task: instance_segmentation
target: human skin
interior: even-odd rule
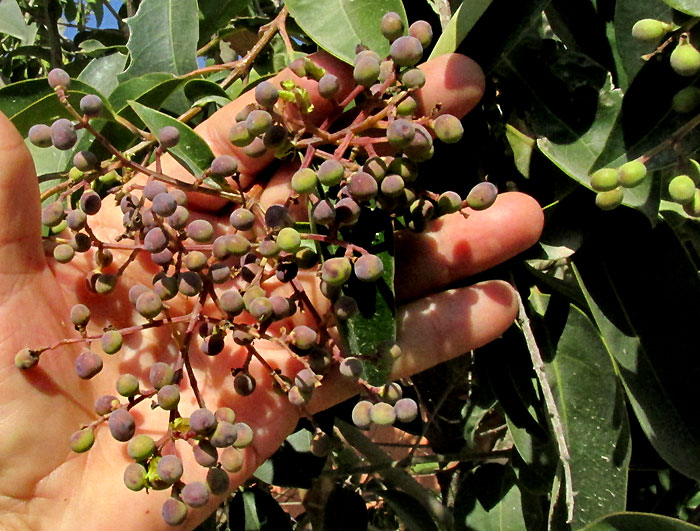
[[[93,310],[88,332],[98,333],[109,323],[119,328],[143,322],[127,300],[128,288],[137,283],[149,284],[157,269],[142,259],[127,269],[113,294],[101,297],[86,290],[85,275],[95,267],[91,252],[79,255],[69,264],[59,264],[45,255],[40,234],[39,192],[33,163],[21,137],[6,117],[0,114],[0,369],[0,527],[4,529],[144,529],[171,529],[161,520],[161,506],[170,491],[131,492],[121,483],[127,459],[124,444],[113,440],[105,426],[97,430],[95,446],[85,454],[71,453],[67,438],[82,425],[94,421],[93,402],[102,394],[115,394],[114,383],[120,373],[131,372],[147,382],[148,367],[155,361],[173,362],[177,354],[166,326],[127,336],[121,353],[103,357],[104,370],[87,382],[76,377],[73,362],[84,345],[62,347],[44,354],[38,366],[28,371],[17,370],[12,359],[21,348],[47,345],[77,334],[68,318],[71,306],[82,302]],[[540,207],[531,197],[518,193],[503,193],[489,210],[448,215],[431,222],[424,234],[397,234],[398,342],[403,352],[393,368],[392,377],[405,377],[467,352],[497,338],[512,324],[517,312],[517,295],[507,283],[493,280],[453,290],[449,287],[530,247],[538,238],[544,221]],[[231,489],[241,484],[277,448],[296,425],[301,412],[273,391],[271,378],[257,362],[250,365],[258,387],[249,398],[234,394],[229,368],[239,366],[246,354],[229,341],[223,353],[211,359],[194,349],[192,361],[208,409],[227,406],[236,410],[237,420],[248,422],[256,433],[252,446],[244,450],[243,470],[231,476]],[[469,58],[451,54],[422,65],[428,79],[419,99],[424,111],[441,101],[444,109],[461,117],[477,103],[483,89],[483,73]],[[230,153],[240,157],[245,181],[252,182],[270,159],[247,159],[225,139],[232,116],[252,98],[245,94],[197,128],[216,154]],[[332,373],[315,392],[308,410],[320,411],[354,394],[354,388]],[[144,404],[133,409],[138,432],[159,438],[167,424],[167,414]],[[282,166],[261,189],[260,202],[265,207],[287,198],[292,167]],[[98,215],[90,218],[96,234],[105,239],[120,235],[121,212],[107,199]],[[280,346],[259,340],[255,345],[271,365],[292,376],[299,367]],[[182,440],[167,448],[183,457],[186,482],[203,479],[205,470],[194,462],[188,443]],[[189,203],[199,208],[198,216],[214,221],[220,234],[228,221],[215,215],[220,203],[200,195]],[[223,496],[213,496],[205,508],[190,511],[182,529],[194,529],[221,501]],[[353,85],[346,67],[321,54],[315,60],[339,76],[346,91]],[[197,406],[186,377],[182,384],[181,414],[187,417]],[[322,308],[327,302],[318,292],[313,274],[302,279],[311,299]],[[193,303],[176,299],[171,305],[173,315],[187,314]],[[312,90],[318,120],[331,108]],[[174,164],[165,160],[164,172],[186,178]],[[115,264],[123,263],[125,255],[115,251]],[[287,326],[303,322],[305,315],[297,315]],[[276,286],[277,291],[287,294],[288,286]]]

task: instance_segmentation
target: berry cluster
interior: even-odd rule
[[[190,361],[192,355],[218,356],[228,347],[246,352],[245,363],[231,369],[233,390],[244,398],[254,393],[257,381],[248,368],[254,359],[268,371],[279,391],[302,410],[327,373],[337,370],[369,398],[358,403],[351,415],[358,426],[412,421],[418,414],[417,402],[401,396],[401,386],[390,382],[376,387],[363,379],[366,363],[399,357],[400,349],[393,342],[351,358],[328,332],[333,326],[358,317],[359,309],[352,286],[376,287],[386,282],[388,262],[376,240],[385,227],[421,231],[433,217],[459,212],[466,207],[486,209],[496,200],[497,188],[489,182],[478,183],[464,199],[452,191],[439,194],[429,191],[429,179],[420,176],[418,164],[434,155],[433,137],[447,143],[459,142],[463,132],[459,118],[433,109],[418,117],[416,93],[426,82],[423,71],[415,67],[432,37],[429,24],[419,20],[406,31],[397,13],[387,13],[381,20],[381,31],[392,44],[387,58],[359,45],[352,72],[357,87],[342,95],[339,79],[304,56],[288,65],[296,76],[316,81],[320,95],[336,104],[337,111],[318,126],[309,119],[312,108],[308,92],[291,79],[278,86],[266,80],[255,87],[255,102],[238,113],[228,135],[233,146],[249,157],[298,155],[303,162],[291,178],[292,195],[285,203],[263,207],[252,192],[241,185],[238,159],[228,154],[214,158],[208,170],[191,185],[161,173],[160,158],[181,142],[179,129],[170,125],[143,135],[157,170],[140,165],[114,147],[90,122],[103,111],[101,98],[90,94],[80,101],[80,113],[67,102],[70,77],[60,69],[51,70],[47,79],[75,120],[62,119],[31,127],[28,139],[37,146],[70,150],[76,145],[78,129],[85,129],[113,155],[101,161],[93,151],[76,151],[68,177],[42,211],[42,222],[49,230],[46,247],[57,262],[69,263],[79,252],[94,260],[94,269],[86,277],[88,289],[109,297],[137,257],[146,257],[160,269],[149,285],[128,285],[128,299],[139,317],[132,326],[89,334],[91,310],[81,303],[71,308],[70,319],[80,337],[66,339],[53,346],[21,349],[14,360],[18,368],[31,369],[45,353],[71,343],[86,345],[74,362],[78,378],[91,379],[103,369],[102,355],[112,356],[121,351],[126,336],[162,326],[174,330],[180,355],[173,364],[157,361],[151,365],[147,384],[132,374],[122,374],[115,383],[116,395],[105,394],[94,403],[97,420],[75,432],[69,444],[76,453],[91,449],[96,431],[106,424],[113,438],[125,444],[132,461],[124,472],[124,483],[131,490],[172,488],[172,495],[162,507],[163,520],[175,526],[185,520],[188,509],[204,506],[210,496],[225,493],[230,485],[227,473],[239,471],[243,462],[239,449],[252,444],[254,430],[226,406],[213,411],[205,407]],[[223,230],[188,210],[188,193],[194,190],[230,200],[229,227]],[[147,401],[169,413],[169,423],[160,441],[139,433],[131,409]],[[189,441],[197,464],[208,468],[206,482],[182,483],[183,463],[178,456],[162,452],[166,443],[178,439]],[[292,375],[272,368],[255,346],[260,339],[281,344],[302,368]],[[102,241],[92,229],[94,217],[104,208],[121,208],[123,231],[116,241]],[[317,286],[330,303],[328,313],[317,310],[297,276],[300,270],[317,270]],[[187,380],[200,407],[188,416],[179,414],[181,384]],[[175,301],[191,300],[190,312],[177,316]],[[270,294],[272,283],[288,287],[287,295]],[[299,205],[308,211],[308,222],[295,220]],[[222,184],[219,190],[206,186],[208,176]],[[117,267],[115,249],[129,256]],[[302,312],[305,324],[296,324],[291,317]]]

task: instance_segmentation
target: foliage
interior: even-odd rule
[[[699,370],[693,329],[700,320],[700,191],[684,207],[669,196],[668,182],[682,173],[698,182],[700,96],[689,112],[677,112],[674,96],[687,87],[700,87],[697,74],[682,76],[674,72],[669,58],[683,34],[700,47],[700,4],[695,0],[537,0],[513,3],[506,0],[401,2],[397,0],[336,0],[323,5],[307,0],[242,2],[234,0],[130,0],[120,7],[99,0],[5,1],[0,2],[0,107],[25,135],[31,125],[69,116],[43,78],[51,68],[61,66],[75,78],[67,98],[74,104],[86,93],[99,94],[107,106],[95,126],[121,150],[133,149],[136,136],[124,121],[153,131],[175,123],[190,149],[172,153],[198,177],[210,166],[213,154],[191,128],[301,55],[319,48],[352,63],[358,42],[387,55],[388,45],[377,28],[381,13],[393,10],[409,21],[428,19],[435,34],[431,56],[457,51],[474,58],[487,74],[487,91],[479,106],[462,120],[464,135],[459,145],[435,144],[435,156],[424,163],[440,191],[450,189],[465,197],[475,183],[486,178],[502,191],[517,189],[533,195],[543,207],[547,222],[537,247],[478,277],[507,279],[518,289],[523,303],[518,321],[500,340],[402,383],[404,395],[417,399],[423,415],[391,433],[408,438],[410,451],[399,460],[348,423],[356,398],[303,422],[280,450],[200,529],[377,529],[534,530],[547,529],[692,530],[700,521],[700,419],[694,410]],[[606,211],[590,175],[634,160],[643,161],[647,174],[639,185],[620,192],[621,206]],[[349,322],[344,331],[354,346],[393,337],[393,307],[382,298],[375,323]],[[44,190],[65,181],[73,156],[31,146]],[[642,42],[631,37],[634,23],[647,17],[672,23],[672,30],[659,39]],[[287,514],[278,504],[286,495],[297,501],[302,488],[306,500]],[[81,134],[74,151],[100,146]],[[271,27],[283,8],[290,11],[285,26]],[[117,16],[114,29],[103,25],[108,12]],[[387,272],[393,265],[389,250],[382,255]],[[327,452],[314,447],[320,438],[329,440]],[[393,271],[385,279],[393,290]]]

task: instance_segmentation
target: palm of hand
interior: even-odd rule
[[[133,313],[127,289],[136,283],[150,284],[155,268],[130,266],[113,294],[103,297],[88,292],[84,277],[94,266],[89,254],[79,256],[67,266],[45,259],[39,236],[37,192],[31,159],[9,122],[0,115],[0,156],[4,161],[0,174],[0,213],[7,229],[0,237],[0,333],[4,339],[0,349],[0,414],[7,434],[0,439],[0,462],[4,481],[0,482],[0,507],[8,526],[39,528],[44,524],[55,529],[81,524],[104,529],[104,522],[119,522],[115,526],[131,529],[164,529],[159,507],[170,491],[134,493],[122,486],[122,471],[129,461],[122,444],[112,440],[106,427],[97,431],[96,447],[85,455],[72,454],[66,441],[73,431],[97,418],[92,407],[97,396],[114,393],[114,381],[127,371],[148,382],[148,368],[153,361],[173,361],[177,354],[167,326],[126,336],[124,349],[115,356],[103,356],[104,368],[93,380],[81,381],[75,375],[74,360],[85,344],[64,346],[47,353],[35,369],[20,373],[11,363],[16,352],[23,347],[49,345],[78,334],[68,319],[71,306],[81,301],[93,310],[89,333],[98,333],[109,324],[121,328],[145,321]],[[532,244],[541,231],[541,213],[533,200],[519,194],[504,194],[491,209],[464,219],[458,214],[436,221],[425,235],[407,235],[398,239],[398,295],[405,300],[436,292],[459,278],[496,264]],[[478,346],[498,336],[514,318],[515,306],[512,290],[500,282],[440,293],[405,304],[399,314],[399,341],[404,352],[393,373],[405,376]],[[272,389],[272,377],[257,363],[250,367],[259,384],[253,397],[238,397],[231,388],[230,369],[241,365],[244,353],[228,343],[225,352],[211,359],[197,352],[192,358],[202,396],[210,409],[225,405],[236,410],[237,418],[254,426],[255,442],[245,452],[245,467],[232,477],[232,487],[247,478],[281,443],[297,422],[299,412]],[[317,391],[309,408],[317,411],[353,394],[352,388],[331,375]],[[159,438],[167,421],[167,413],[142,406],[134,408],[138,431]],[[97,234],[113,237],[120,232],[121,213],[107,202],[92,224]],[[299,367],[275,343],[261,342],[258,349],[270,364],[293,376]],[[285,195],[289,172],[278,175],[260,199],[264,207]],[[195,464],[185,442],[176,445],[185,465],[185,482],[202,478],[205,470]],[[184,384],[180,410],[186,416],[197,407],[196,400]],[[305,285],[314,301],[324,304],[311,273]],[[172,302],[172,315],[185,315],[193,302]],[[206,510],[190,511],[189,527],[206,517]],[[115,252],[115,264],[121,264],[127,254]],[[212,497],[208,507],[212,510],[221,498]]]

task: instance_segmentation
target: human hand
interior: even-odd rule
[[[149,285],[158,269],[145,257],[126,270],[114,292],[105,297],[88,291],[84,277],[95,267],[92,252],[78,255],[68,264],[59,264],[45,257],[40,234],[40,207],[33,163],[21,139],[8,120],[0,114],[0,274],[0,333],[0,414],[6,434],[0,439],[0,524],[11,529],[73,528],[78,524],[89,528],[166,529],[159,510],[170,490],[135,493],[124,488],[121,475],[129,460],[123,446],[111,438],[107,429],[97,429],[94,448],[85,454],[72,454],[66,441],[79,426],[96,420],[92,405],[97,397],[112,392],[118,375],[129,372],[148,382],[148,369],[154,361],[173,362],[179,354],[167,325],[125,336],[125,345],[117,356],[103,356],[104,369],[91,380],[76,379],[74,361],[83,349],[83,344],[67,345],[43,354],[38,367],[20,372],[13,365],[13,357],[22,347],[35,347],[78,336],[68,318],[71,306],[81,302],[93,310],[88,332],[97,333],[110,324],[120,329],[141,321],[128,299],[128,288],[137,283]],[[392,378],[404,377],[483,345],[502,334],[516,316],[515,293],[506,283],[494,281],[454,290],[446,289],[461,278],[489,268],[534,244],[542,228],[542,213],[535,201],[521,193],[505,193],[486,211],[447,215],[432,222],[423,234],[397,234],[398,341],[403,353],[393,368]],[[241,451],[245,460],[240,471],[231,475],[231,489],[240,484],[278,447],[295,426],[301,412],[273,390],[272,379],[264,367],[254,361],[249,368],[258,385],[252,396],[241,397],[232,390],[230,368],[241,366],[247,353],[227,340],[226,350],[216,357],[203,356],[196,347],[191,358],[203,399],[211,410],[226,405],[255,430],[253,445]],[[483,90],[483,76],[473,62],[457,55],[445,56],[423,66],[429,80],[421,92],[425,110],[440,100],[444,111],[462,116],[476,104]],[[244,177],[251,182],[271,159],[247,159],[226,138],[232,118],[251,98],[245,95],[197,128],[216,154],[233,153],[241,160]],[[357,387],[330,373],[315,392],[308,410],[317,412],[357,392]],[[259,339],[255,346],[270,365],[293,377],[301,365],[280,345]],[[90,223],[99,239],[112,240],[121,233],[121,211],[106,202]],[[270,180],[259,197],[263,207],[283,201],[288,195],[292,168],[284,165]],[[166,412],[141,406],[132,409],[138,431],[158,438],[169,418]],[[207,471],[195,463],[187,441],[180,440],[163,453],[177,452],[184,461],[185,481],[201,480]],[[220,204],[201,196],[191,198],[190,210],[213,222],[219,235],[229,223],[215,214]],[[321,312],[328,303],[318,292],[317,281],[312,273],[300,276],[310,297]],[[184,526],[193,529],[223,498],[212,496],[206,508],[190,511]],[[182,385],[181,412],[185,417],[198,407],[186,376]],[[316,58],[326,69],[336,72],[348,91],[350,82],[347,68],[321,55]],[[187,315],[193,302],[178,297],[169,302],[171,315]],[[318,115],[329,112],[329,104],[311,91]],[[309,317],[299,312],[287,322],[276,326],[302,324]],[[128,252],[115,250],[115,265],[125,262]],[[165,161],[164,173],[178,175],[179,169]],[[270,284],[270,288],[289,295],[289,286]]]

